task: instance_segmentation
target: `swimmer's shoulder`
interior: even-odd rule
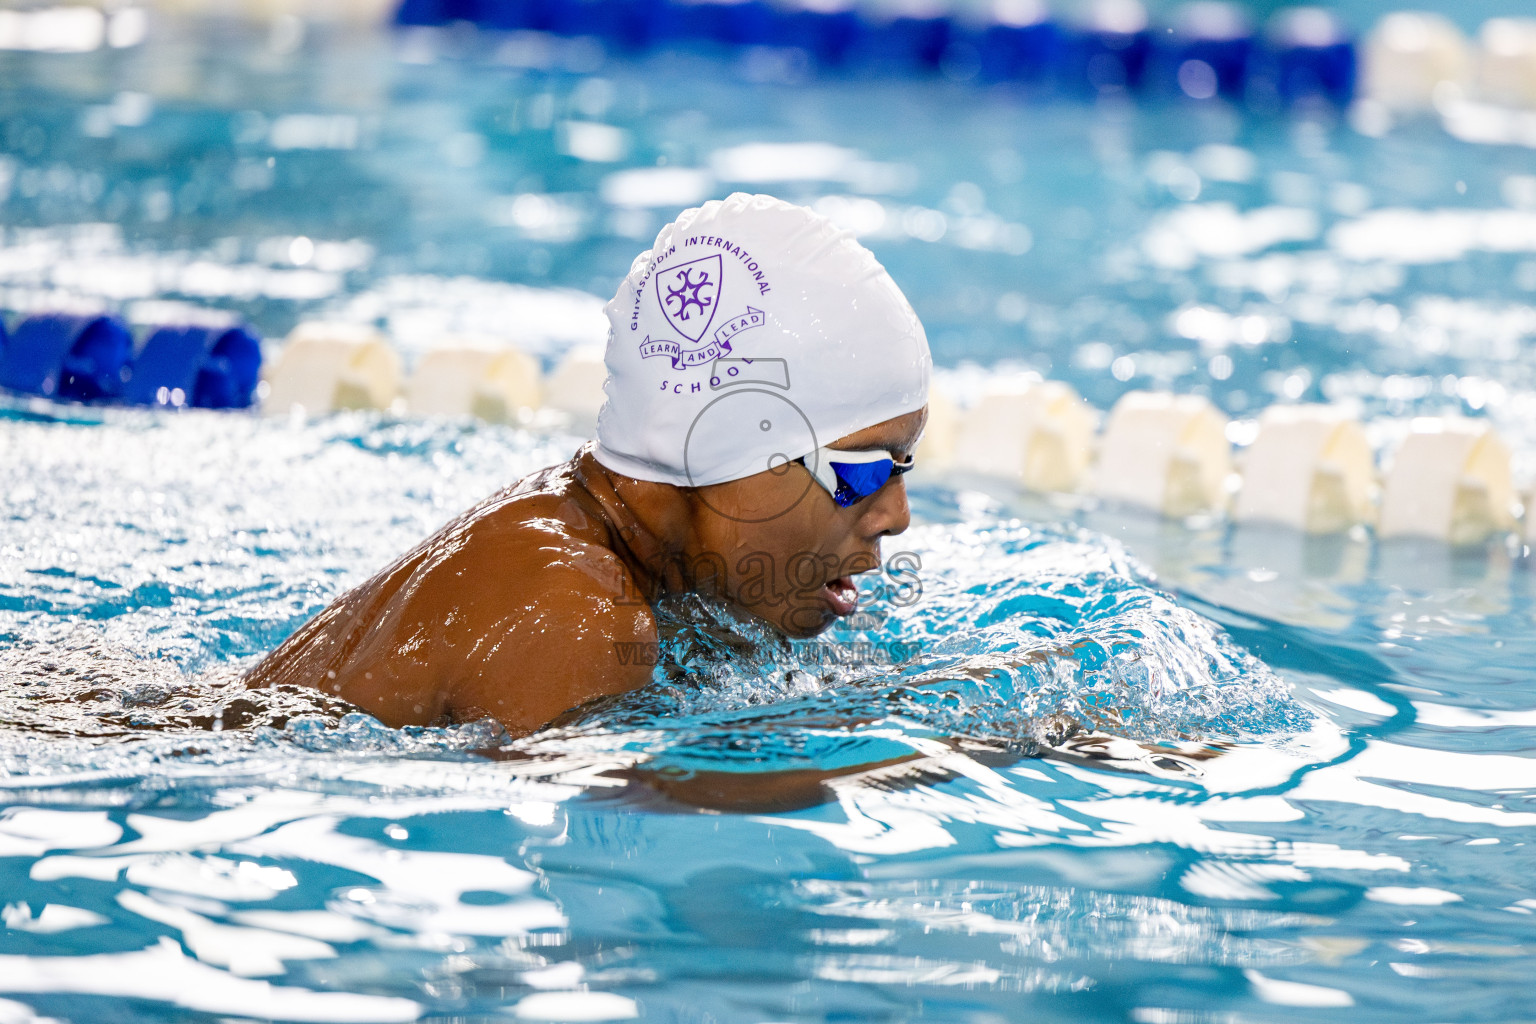
[[[609,535],[592,504],[573,483],[568,464],[544,470],[485,500],[445,527],[390,571],[360,588],[347,610],[349,653],[334,666],[334,691],[394,725],[494,717],[516,736],[532,731],[579,703],[646,685],[657,631],[649,603],[635,594],[627,568],[609,544]]]
[[[451,715],[462,720],[490,714],[516,733],[532,731],[577,704],[645,686],[650,680],[657,634],[654,616],[628,565],[615,549],[612,528],[599,503],[578,483],[570,463],[548,469],[488,500],[464,518],[450,537],[451,557],[433,569],[434,581],[423,586],[424,603],[435,608],[451,604],[464,612],[452,625],[445,624],[449,647],[468,653],[449,698]]]
[[[649,681],[657,630],[649,604],[636,591],[632,574],[614,548],[611,531],[599,503],[577,483],[571,462],[535,474],[480,503],[376,576],[339,599],[253,669],[248,685],[296,682],[322,686],[395,725],[494,716],[516,733],[529,732],[578,703],[643,686]]]
[[[620,554],[618,535],[603,506],[580,481],[575,459],[533,474],[478,504],[434,539],[439,553],[455,563],[455,572],[493,575],[539,592],[551,585],[567,587],[574,582],[582,591],[595,588],[595,593],[611,598],[630,597],[637,591],[633,571]],[[436,573],[435,559],[430,553],[423,568]]]
[[[461,605],[468,594],[481,594],[480,606],[487,612],[499,606],[502,614],[525,613],[545,622],[562,621],[569,625],[571,635],[597,633],[614,640],[654,640],[656,633],[650,605],[637,584],[633,570],[619,553],[616,532],[599,501],[581,484],[574,459],[534,475],[487,500],[465,516],[440,541],[444,562],[430,568],[429,575],[441,577],[439,598],[446,602],[455,590]]]

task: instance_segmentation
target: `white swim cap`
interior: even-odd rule
[[[605,466],[629,477],[684,486],[702,486],[743,478],[805,456],[843,436],[925,406],[932,369],[926,333],[911,306],[873,254],[821,215],[769,196],[738,194],[686,211],[659,233],[651,251],[640,254],[606,311],[610,321],[604,404],[598,418],[596,458]]]

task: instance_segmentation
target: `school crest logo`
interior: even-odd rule
[[[682,336],[695,343],[699,342],[713,321],[719,303],[723,261],[721,255],[712,255],[671,268],[655,277],[655,287],[662,311],[669,325]]]
[[[675,371],[711,363],[731,353],[733,336],[744,330],[762,326],[767,320],[763,311],[749,306],[729,317],[717,316],[726,294],[723,284],[725,266],[723,254],[714,254],[656,271],[652,280],[653,293],[667,328],[681,338],[646,335],[639,348],[642,358],[666,357]]]

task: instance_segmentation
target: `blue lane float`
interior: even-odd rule
[[[192,326],[161,327],[151,333],[132,362],[130,375],[120,398],[130,404],[170,407],[186,406],[210,409],[237,409],[250,407],[259,376],[261,361],[260,341],[248,330],[238,327],[216,328]]]
[[[132,351],[132,339],[127,327],[114,317],[99,315],[74,315],[50,313],[25,317],[0,351],[0,387],[23,394],[86,402],[112,399],[120,394],[128,374],[128,364]]]
[[[1150,84],[1160,95],[1181,96],[1204,101],[1218,95],[1235,102],[1244,98],[1255,41],[1254,29],[1247,13],[1235,4],[1207,0],[1186,5],[1174,11],[1164,32],[1155,35],[1149,73]]]
[[[452,4],[444,0],[402,0],[395,12],[395,23],[400,26],[413,27],[440,26],[445,25],[455,20],[475,20],[462,16],[466,12],[456,9],[458,5]]]
[[[451,20],[462,20],[471,21],[485,28],[504,30],[532,30],[545,31],[551,28],[551,12],[552,4],[538,0],[450,0],[445,6],[450,14],[455,15]]]
[[[1141,86],[1151,46],[1151,36],[1146,9],[1136,0],[1094,0],[1063,26],[1065,44],[1062,48],[1059,78],[1066,92],[1094,95],[1135,90]]]
[[[930,71],[939,67],[954,34],[949,14],[939,5],[924,0],[905,0],[905,2],[888,2],[868,9],[853,53],[858,64],[878,72]]]
[[[441,16],[441,5],[432,0],[402,0],[395,10],[394,23],[399,26],[406,27],[432,26],[446,23],[446,19]]]
[[[995,0],[990,9],[988,20],[972,30],[976,40],[980,77],[987,83],[1017,82],[1035,86],[1046,85],[1060,62],[1063,42],[1062,35],[1043,0]]]
[[[1259,108],[1284,108],[1319,103],[1345,107],[1354,95],[1357,75],[1357,48],[1354,36],[1334,12],[1320,8],[1305,7],[1279,11],[1267,24],[1262,45],[1256,51],[1248,85],[1248,100]]]
[[[1319,103],[1344,106],[1354,97],[1356,71],[1356,40],[1335,14],[1317,7],[1280,10],[1258,34],[1241,6],[1224,0],[1198,0],[1178,8],[1154,24],[1141,0],[1089,0],[1057,18],[1045,0],[1000,0],[952,6],[937,0],[576,0],[401,0],[394,19],[402,26],[438,26],[465,21],[492,30],[549,32],[566,36],[593,36],[624,52],[692,46],[733,50],[763,46],[800,49],[821,69],[880,74],[923,75],[969,67],[985,84],[1014,83],[1042,92],[1091,97],[1118,93],[1245,102],[1262,111]]]
[[[769,45],[775,42],[776,12],[761,0],[673,0],[655,5],[655,22],[654,37],[661,42],[716,44],[734,47]]]
[[[860,41],[865,26],[851,0],[803,0],[780,10],[777,45],[801,48],[822,67],[837,68],[844,66]]]
[[[600,38],[610,45],[627,52],[638,52],[655,45],[658,33],[655,4],[650,0],[551,0],[549,8],[542,17],[551,33],[570,37],[588,35]]]
[[[153,329],[135,354],[132,332],[114,316],[48,313],[27,316],[8,338],[0,322],[0,390],[64,401],[216,409],[240,409],[252,406],[262,359],[259,337],[244,327],[169,326]]]

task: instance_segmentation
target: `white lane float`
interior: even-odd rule
[[[1375,458],[1361,425],[1351,416],[1336,407],[1320,405],[1279,405],[1268,408],[1260,417],[1257,437],[1241,455],[1241,488],[1234,503],[1233,516],[1238,522],[1274,523],[1311,534],[1336,533],[1370,519],[1375,488]]]
[[[947,470],[953,467],[958,437],[963,413],[956,399],[941,380],[935,380],[929,392],[927,419],[923,435],[916,453],[917,464],[923,471]]]
[[[235,17],[257,22],[270,22],[285,18],[300,19],[307,22],[347,22],[361,26],[387,23],[398,6],[398,0],[151,0],[149,6],[178,15],[209,15]]]
[[[1478,36],[1477,79],[1479,97],[1489,102],[1518,107],[1536,107],[1536,18],[1493,18],[1483,23]]]
[[[1067,383],[1014,376],[989,382],[975,406],[965,412],[941,384],[931,391],[928,428],[919,452],[926,467],[1004,478],[1027,490],[1049,494],[1086,490],[1112,503],[1148,509],[1176,519],[1227,509],[1233,465],[1226,417],[1202,396],[1140,391],[1125,394],[1109,413],[1092,462],[1097,414]],[[1241,486],[1231,507],[1235,522],[1276,524],[1307,534],[1337,533],[1372,519],[1375,459],[1359,422],[1341,410],[1323,406],[1274,406],[1262,414],[1256,439],[1243,453]],[[1375,528],[1378,538],[1421,537],[1464,546],[1515,528],[1510,451],[1485,420],[1428,417],[1413,421],[1385,476]],[[481,339],[455,338],[423,354],[406,389],[406,409],[424,415],[471,415],[491,422],[521,421],[544,409],[556,412],[577,432],[593,426],[603,401],[606,370],[600,346],[572,348],[542,386],[536,359],[523,351]],[[312,320],[296,327],[266,371],[263,405],[266,414],[396,408],[401,386],[400,360],[391,344],[372,326]],[[1536,543],[1536,516],[1520,525],[1527,542]]]
[[[1226,437],[1227,418],[1202,396],[1136,391],[1125,394],[1110,412],[1101,441],[1093,491],[1101,498],[1150,509],[1176,519],[1224,508],[1227,497],[1227,483],[1232,467],[1230,444]]]
[[[1401,11],[1388,14],[1380,20],[1365,41],[1362,56],[1362,95],[1392,110],[1406,112],[1425,111],[1466,94],[1473,65],[1471,47],[1459,28],[1444,16],[1426,12]]]
[[[296,406],[314,416],[336,409],[388,409],[400,391],[401,363],[392,345],[377,330],[369,326],[337,322],[311,321],[300,324],[290,333],[267,376],[263,410],[269,414],[288,415]]]
[[[1424,537],[1461,545],[1477,543],[1513,526],[1514,489],[1512,484],[1510,450],[1486,421],[1453,417],[1414,419],[1384,478],[1377,538]]]
[[[581,346],[572,349],[557,365],[545,383],[545,405],[569,416],[574,427],[594,425],[604,400],[604,386],[607,376],[603,347],[598,346]]]
[[[544,404],[538,360],[524,351],[480,339],[454,339],[426,352],[417,364],[406,388],[407,406],[412,413],[424,415],[471,416],[493,423],[514,422],[525,419]]]
[[[1021,376],[989,382],[979,401],[960,420],[954,448],[953,468],[966,472],[1003,477],[1034,493],[1075,492],[1081,485],[1092,455],[1097,421],[1096,414],[1069,384]]]
[[[1519,539],[1530,549],[1527,553],[1536,552],[1536,491],[1528,487],[1519,494],[1523,505],[1523,512],[1521,521],[1519,525]]]

